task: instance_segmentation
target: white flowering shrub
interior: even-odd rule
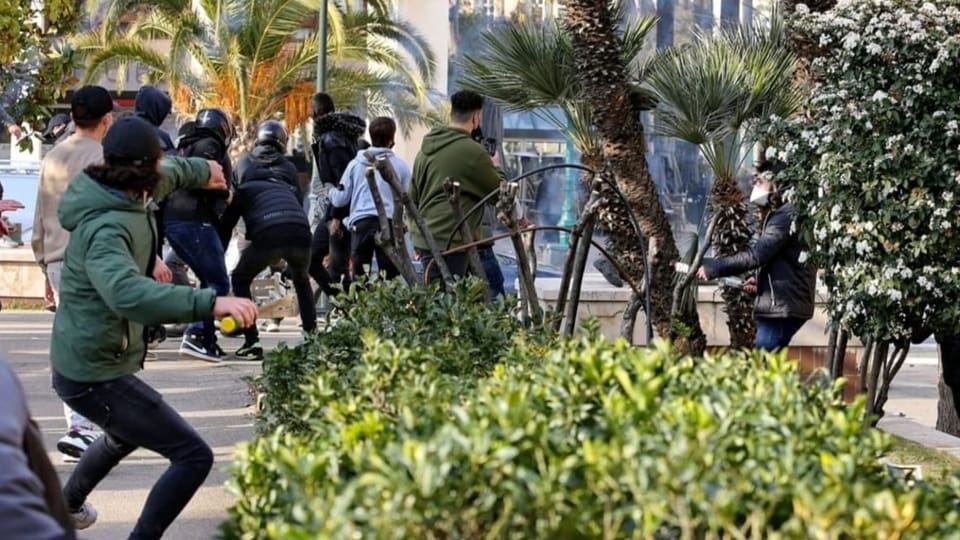
[[[803,112],[789,119],[772,118],[767,127],[774,148],[767,152],[787,162],[787,170],[778,177],[800,212],[798,223],[811,245],[813,261],[820,267],[831,295],[830,314],[856,335],[889,341],[907,338],[921,330],[954,330],[960,322],[960,160],[960,11],[956,2],[938,1],[922,3],[888,0],[842,0],[827,13],[812,13],[800,4],[787,23],[816,52],[808,70],[810,95]]]

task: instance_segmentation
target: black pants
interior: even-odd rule
[[[384,251],[376,242],[376,234],[381,230],[378,217],[371,217],[358,219],[351,225],[351,253],[354,276],[358,277],[366,273],[365,267],[371,264],[375,254],[379,272],[385,274],[387,279],[396,278],[399,274],[398,270]]]
[[[310,262],[310,248],[303,245],[284,246],[272,241],[259,242],[255,240],[243,252],[232,274],[233,293],[238,297],[251,298],[251,284],[256,275],[278,259],[286,259],[289,274],[294,284],[298,302],[303,330],[310,333],[316,329],[316,310],[312,287],[309,282],[308,269]],[[259,334],[256,324],[244,329],[245,340],[248,344],[257,341]]]
[[[170,460],[170,465],[152,487],[139,518],[129,539],[158,539],[179,514],[205,480],[213,464],[213,452],[192,427],[151,387],[133,375],[96,383],[75,382],[54,371],[52,378],[53,387],[60,398],[73,409],[100,426],[104,432],[85,452],[63,488],[64,499],[71,510],[77,510],[93,490],[121,460],[139,447],[147,448]]]
[[[464,252],[444,256],[444,260],[453,277],[464,277],[470,273],[468,258],[465,252]],[[433,260],[432,254],[429,250],[417,248],[421,255],[421,263],[425,272],[427,272],[426,281],[428,284],[434,282],[441,281],[442,276],[436,263],[430,264]]]
[[[315,228],[312,239],[309,274],[317,283],[322,291],[330,296],[335,296],[337,292],[331,285],[343,283],[345,290],[349,285],[348,262],[350,257],[351,243],[351,235],[345,226],[341,228],[342,234],[338,237],[330,237],[327,221],[321,221]],[[324,267],[323,260],[329,253],[330,261],[329,267]]]

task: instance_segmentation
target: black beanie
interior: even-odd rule
[[[113,122],[103,139],[102,144],[105,162],[109,165],[141,166],[145,163],[160,159],[163,154],[155,127],[139,117],[129,116]]]

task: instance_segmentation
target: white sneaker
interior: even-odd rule
[[[98,515],[96,511],[89,502],[84,502],[81,506],[79,510],[75,512],[71,512],[71,516],[77,530],[82,530],[88,528],[96,522]]]
[[[64,455],[79,459],[87,448],[103,433],[103,432],[80,429],[72,429],[57,442],[57,449]]]

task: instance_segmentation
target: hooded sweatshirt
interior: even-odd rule
[[[56,372],[76,382],[97,382],[110,380],[140,371],[146,352],[144,326],[175,322],[189,322],[210,317],[216,295],[212,289],[198,289],[155,282],[150,276],[156,257],[154,247],[156,232],[152,203],[107,188],[84,172],[71,181],[61,201],[59,216],[62,226],[72,234],[66,250],[61,280],[60,303],[55,318],[50,349],[51,366]],[[209,177],[209,167],[204,159],[167,158],[162,161],[163,178],[153,197],[160,198],[176,189],[195,189],[205,184]]]
[[[176,155],[176,149],[169,134],[160,127],[172,110],[172,101],[167,94],[153,86],[143,86],[138,92],[135,99],[135,115],[144,119],[157,127],[156,132],[161,144],[161,148],[166,155]]]
[[[459,181],[461,188],[461,204],[465,213],[484,197],[499,188],[505,177],[502,171],[493,164],[492,159],[483,146],[472,139],[467,131],[456,127],[446,126],[434,128],[424,137],[421,149],[414,162],[410,196],[442,250],[445,246],[456,247],[464,244],[459,233],[454,230],[459,219],[449,202],[443,187],[447,177]],[[429,248],[419,228],[408,216],[407,223],[415,247],[423,251]],[[481,239],[481,224],[483,213],[478,211],[468,217],[467,222],[475,240]]]
[[[319,201],[322,197],[323,185],[338,185],[348,164],[353,158],[358,149],[358,142],[366,127],[365,120],[351,114],[334,112],[322,116],[314,120],[314,142],[311,147],[318,169],[319,182],[314,181],[311,185],[311,195]],[[341,219],[349,215],[349,207],[334,210],[332,217]],[[313,207],[314,214],[319,213],[319,204]],[[314,220],[319,219],[319,215],[313,215]]]
[[[349,164],[342,178],[341,184],[342,190],[334,191],[331,197],[333,205],[337,207],[350,206],[350,215],[343,221],[347,226],[351,226],[359,219],[377,217],[378,213],[366,176],[366,171],[370,164],[364,154],[369,151],[374,157],[387,156],[394,169],[403,190],[408,192],[410,183],[411,173],[409,166],[388,148],[371,147],[367,150],[359,150],[356,156]],[[376,172],[378,187],[387,216],[393,216],[394,210],[394,201],[390,185]]]
[[[87,134],[75,133],[49,151],[42,160],[31,244],[37,262],[44,265],[62,261],[69,238],[69,234],[61,225],[57,214],[61,198],[71,179],[75,177],[86,167],[103,161],[102,143]]]

